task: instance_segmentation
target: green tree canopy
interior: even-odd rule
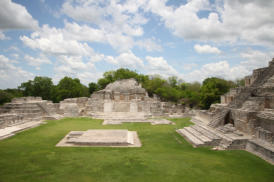
[[[202,108],[207,109],[209,108],[211,104],[220,102],[220,96],[228,92],[231,87],[231,82],[220,78],[212,77],[213,78],[208,78],[204,80],[202,85],[201,90],[200,104]]]
[[[89,96],[89,92],[87,87],[81,84],[79,79],[77,78],[74,79],[69,77],[64,77],[64,78],[60,80],[56,88],[56,93],[57,91],[56,97],[56,101],[58,102],[67,98],[83,97],[87,97]]]
[[[99,85],[93,82],[89,83],[89,93],[92,94],[94,92],[99,90]]]
[[[9,93],[2,90],[0,90],[0,105],[1,105],[7,102],[10,102],[12,98],[12,95]]]
[[[20,87],[19,88],[23,93],[24,96],[39,96],[46,100],[52,99],[51,98],[51,90],[53,86],[53,83],[51,78],[47,77],[42,77],[38,76],[33,79],[35,80],[30,80],[27,82],[22,83]]]

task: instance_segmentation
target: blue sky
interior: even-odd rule
[[[0,89],[17,87],[22,82],[32,79],[36,76],[47,76],[52,78],[55,84],[65,76],[76,77],[80,79],[82,83],[96,82],[105,71],[118,69],[122,67],[146,74],[158,74],[164,77],[175,76],[188,82],[198,81],[202,82],[205,78],[214,76],[234,80],[245,76],[251,73],[253,69],[265,66],[274,56],[274,1],[247,0],[137,0],[57,0],[0,0]]]

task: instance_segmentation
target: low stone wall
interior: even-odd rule
[[[194,113],[194,118],[203,122],[206,124],[209,124],[212,119],[213,118],[211,113],[210,113],[206,110],[195,110]]]
[[[273,149],[269,148],[266,146],[262,146],[258,144],[254,141],[251,140],[247,142],[246,149],[247,151],[252,153],[260,157],[273,164],[274,164],[274,153]]]

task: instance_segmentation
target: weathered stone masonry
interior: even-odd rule
[[[274,58],[266,68],[262,68],[254,70],[252,75],[245,78],[245,87],[243,87],[232,89],[226,94],[221,97],[221,104],[213,104],[208,111],[196,111],[192,120],[196,124],[193,126],[184,128],[177,131],[179,133],[195,146],[201,146],[203,145],[212,146],[216,149],[244,149],[253,153],[274,164]]]

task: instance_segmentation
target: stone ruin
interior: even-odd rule
[[[119,124],[123,122],[150,122],[153,124],[170,124],[170,121],[166,120],[148,120],[148,118],[163,117],[163,116],[168,117],[172,115],[182,115],[184,111],[184,107],[180,105],[173,104],[169,102],[161,102],[160,99],[155,96],[153,98],[149,97],[145,89],[140,86],[134,79],[125,79],[127,80],[122,80],[109,84],[106,88],[91,95],[91,98],[87,101],[86,110],[87,114],[94,118],[104,119],[104,124]]]
[[[274,164],[274,57],[267,67],[254,70],[252,75],[245,77],[245,86],[233,89],[221,97],[221,103],[211,105],[210,109],[197,111],[191,120],[196,124],[176,131],[196,147],[199,146],[211,146],[215,149],[243,149],[257,155],[273,164]]]
[[[39,97],[28,97],[14,98],[11,103],[7,103],[0,107],[0,139],[1,139],[11,136],[20,131],[42,124],[44,120],[57,119],[64,117],[90,117],[100,119],[104,119],[104,124],[120,124],[124,122],[148,122],[152,124],[172,124],[171,120],[159,119],[159,117],[181,117],[184,113],[184,106],[168,102],[161,102],[160,99],[155,96],[153,98],[149,97],[145,89],[140,86],[134,79],[127,79],[125,80],[120,80],[110,84],[104,89],[92,94],[90,98],[84,97],[66,99],[58,103],[52,103],[51,101],[43,100]]]
[[[93,129],[95,130],[79,131],[72,131],[67,134],[56,146],[59,147],[78,147],[82,146],[105,147],[141,147],[141,143],[139,139],[136,131],[120,130],[115,130]]]

